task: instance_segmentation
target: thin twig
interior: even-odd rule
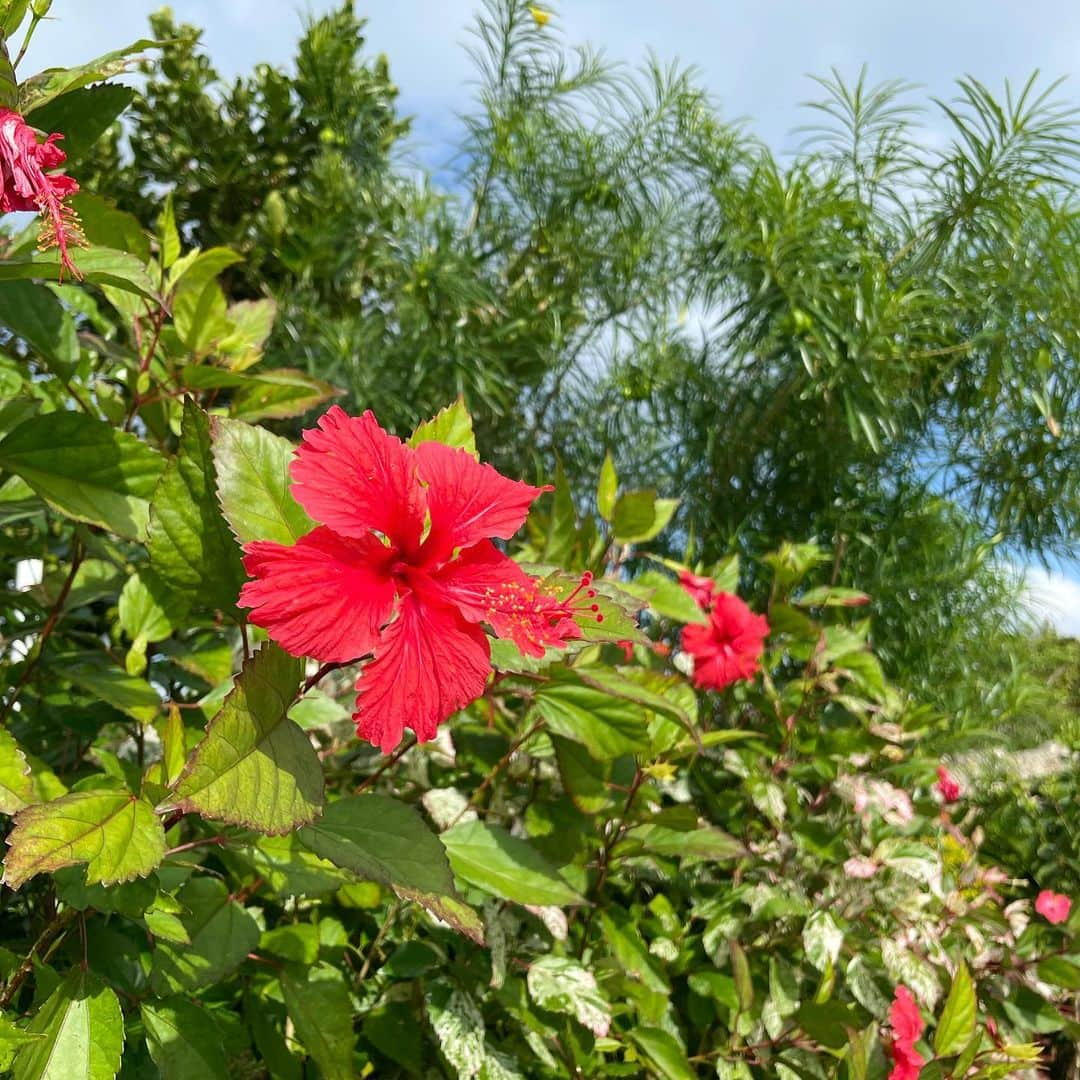
[[[369,776],[354,790],[357,795],[373,784],[390,768],[399,761],[403,755],[417,743],[414,735],[410,741],[404,742],[396,749],[376,771]]]
[[[35,955],[41,953],[50,941],[60,935],[79,913],[77,909],[69,907],[55,917],[43,930],[27,955],[12,975],[0,995],[0,1009],[8,1008],[25,979],[33,972]]]
[[[368,973],[376,952],[383,939],[395,920],[402,902],[396,897],[386,917],[380,927],[365,957],[357,980],[362,982]]]

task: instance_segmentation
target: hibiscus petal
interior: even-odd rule
[[[358,734],[388,753],[399,744],[406,726],[411,727],[421,743],[435,737],[438,724],[482,694],[491,669],[489,643],[481,629],[464,621],[454,610],[425,603],[413,593],[401,599],[398,617],[385,629],[375,649],[374,659],[363,666],[357,682],[357,710],[354,715]]]
[[[469,622],[487,622],[499,637],[511,639],[522,653],[539,658],[543,657],[547,647],[563,647],[567,639],[580,637],[580,630],[565,607],[555,598],[539,591],[535,580],[510,558],[485,540],[467,549],[429,577],[441,603],[453,604]],[[417,583],[417,588],[423,591],[425,587]]]
[[[257,540],[245,545],[244,567],[253,580],[246,583],[240,593],[239,606],[251,608],[250,621],[266,629],[271,638],[293,655],[312,657],[322,662],[346,662],[373,651],[381,628],[391,617],[395,596],[394,582],[385,571],[391,551],[372,535],[356,539],[342,538],[326,527],[318,527],[291,546]]]
[[[452,448],[438,442],[426,442],[415,449],[420,479],[427,485],[427,504],[431,518],[431,529],[424,546],[425,556],[430,563],[448,558],[454,549],[471,546],[481,540],[493,537],[508,539],[523,525],[533,499],[550,488],[540,488],[504,477],[491,466],[477,461],[465,450]]]
[[[425,509],[424,493],[418,482],[414,452],[380,426],[370,410],[359,417],[350,417],[337,405],[320,418],[317,428],[306,430],[290,469],[293,482],[292,493],[313,518],[345,536],[360,537],[373,530],[383,533],[402,549],[415,550],[424,525]]]

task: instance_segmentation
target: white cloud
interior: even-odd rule
[[[1060,634],[1080,638],[1080,580],[1059,571],[1048,571],[1038,567],[1028,567],[1025,574],[1029,606],[1036,617],[1053,625]]]

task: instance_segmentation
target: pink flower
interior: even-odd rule
[[[716,593],[708,622],[704,624],[689,624],[682,630],[682,647],[694,660],[693,684],[700,689],[720,689],[737,681],[750,679],[759,669],[764,640],[770,631],[765,616],[755,614],[740,598],[730,593]]]
[[[70,259],[68,245],[84,243],[75,211],[63,201],[78,191],[77,181],[56,171],[65,162],[66,156],[56,143],[63,135],[53,133],[40,144],[34,131],[19,114],[5,108],[0,108],[0,214],[15,211],[36,211],[43,217],[39,243],[42,248],[58,247],[61,261],[61,276],[65,268],[78,279],[82,276]]]
[[[925,1061],[914,1045],[921,1037],[925,1026],[918,1007],[908,989],[901,985],[896,988],[895,997],[889,1011],[889,1021],[892,1028],[893,1041],[889,1051],[895,1064],[887,1080],[917,1080]]]
[[[848,859],[844,864],[844,870],[847,876],[857,879],[869,879],[875,876],[879,868],[879,864],[872,859],[859,856],[855,856]]]
[[[937,770],[937,780],[935,787],[945,803],[951,803],[957,801],[961,796],[962,789],[960,784],[944,765],[938,765]]]
[[[576,592],[559,601],[490,542],[511,537],[523,523],[533,500],[544,490],[505,477],[464,450],[429,441],[411,449],[381,428],[371,412],[352,418],[336,405],[305,433],[291,466],[294,495],[319,525],[291,546],[260,540],[245,544],[244,566],[252,579],[241,589],[240,605],[251,609],[250,619],[290,653],[327,662],[346,662],[369,656],[357,679],[357,732],[387,753],[396,747],[408,725],[422,742],[435,737],[438,724],[482,694],[491,670],[489,642],[481,623],[534,658],[581,635],[574,615],[587,614],[600,621],[587,574]]]
[[[708,577],[700,576],[686,570],[681,570],[678,575],[679,583],[701,609],[708,610],[711,606],[716,586],[714,580]]]
[[[1071,899],[1064,895],[1055,893],[1049,890],[1043,890],[1038,895],[1035,902],[1035,910],[1054,926],[1063,922],[1069,917],[1071,907]]]

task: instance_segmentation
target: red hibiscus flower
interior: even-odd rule
[[[678,575],[679,583],[701,609],[708,610],[711,606],[716,586],[714,580],[710,578],[694,574],[686,570],[681,570]]]
[[[893,1040],[890,1050],[894,1065],[887,1080],[917,1080],[925,1061],[914,1045],[922,1036],[924,1025],[919,1009],[908,989],[901,985],[896,988],[895,997],[889,1011],[889,1021],[892,1028]]]
[[[1064,922],[1069,916],[1071,908],[1071,899],[1064,895],[1055,893],[1049,890],[1043,890],[1038,894],[1035,904],[1036,911],[1054,925]]]
[[[438,724],[482,694],[491,669],[489,640],[479,624],[486,623],[497,636],[511,639],[522,652],[535,657],[582,634],[573,617],[582,607],[577,592],[595,597],[587,574],[578,590],[562,601],[540,589],[538,583],[491,543],[491,537],[509,539],[523,523],[531,503],[544,489],[508,479],[462,450],[431,441],[411,449],[381,428],[370,411],[352,418],[336,405],[305,433],[291,466],[294,495],[319,525],[291,546],[260,540],[245,544],[244,567],[252,578],[241,590],[240,605],[251,609],[250,619],[291,654],[326,662],[345,662],[368,656],[357,681],[357,733],[389,753],[400,742],[405,725],[412,728],[420,742],[434,738]]]
[[[944,765],[938,765],[937,770],[937,780],[935,787],[945,803],[951,803],[957,801],[961,796],[961,786],[957,779],[952,775]]]
[[[0,214],[15,211],[34,211],[40,213],[43,222],[38,244],[43,248],[58,247],[62,273],[65,268],[75,277],[82,277],[69,257],[68,244],[81,244],[83,240],[75,211],[63,201],[78,191],[76,180],[61,173],[48,174],[46,170],[57,170],[67,157],[55,143],[63,137],[59,134],[51,134],[40,144],[34,131],[19,114],[5,108],[0,108]]]
[[[741,599],[730,593],[720,592],[715,595],[708,622],[704,624],[689,624],[682,630],[682,648],[694,658],[693,683],[700,689],[720,689],[734,682],[751,678],[757,672],[765,638],[770,630],[765,616],[754,614]]]

